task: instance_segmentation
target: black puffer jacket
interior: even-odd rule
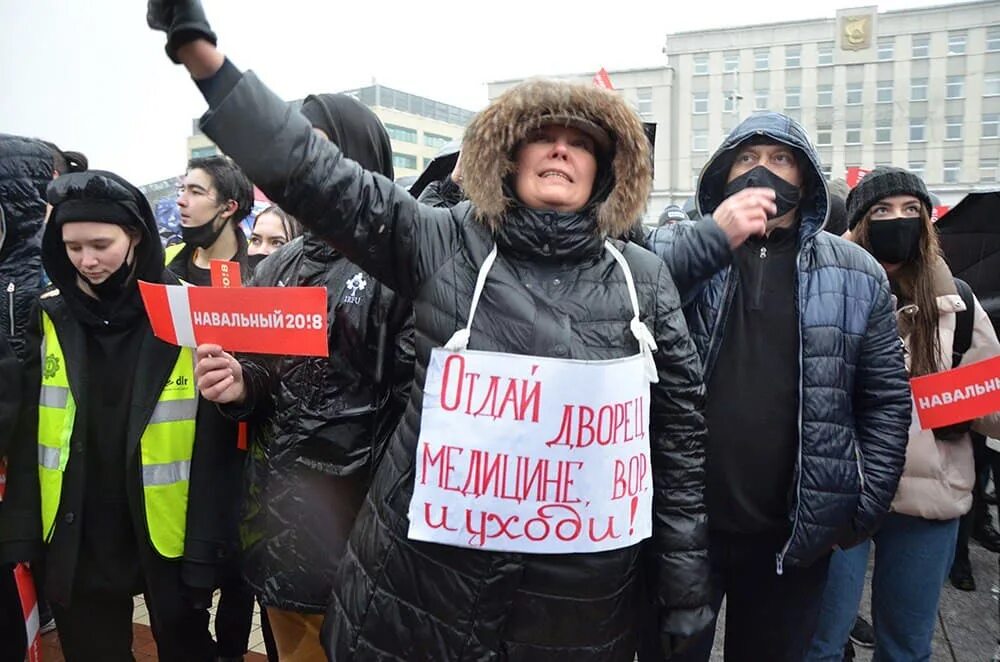
[[[26,352],[26,329],[32,302],[41,289],[42,276],[40,242],[40,232],[46,212],[45,189],[53,175],[53,157],[47,146],[36,140],[0,133],[0,457],[4,456],[11,441],[20,406],[22,393],[21,374]]]
[[[329,359],[298,357],[241,359],[249,393],[243,408],[256,423],[248,471],[243,532],[245,574],[265,605],[293,611],[321,613],[326,610],[347,537],[363,500],[374,461],[395,427],[405,405],[413,375],[413,343],[409,305],[325,243],[308,234],[291,242],[260,263],[252,284],[258,286],[316,286],[328,289]]]
[[[46,212],[45,191],[53,176],[53,156],[48,147],[41,141],[0,133],[0,253],[0,336],[6,340],[17,357],[23,361],[25,357],[25,331],[33,301],[41,289],[42,276],[41,255],[41,232]]]
[[[603,247],[605,235],[623,235],[644,207],[651,179],[647,142],[638,118],[618,97],[595,88],[536,82],[507,94],[470,126],[465,139],[465,187],[471,201],[448,210],[425,207],[383,177],[366,172],[310,131],[308,125],[248,72],[202,120],[203,129],[274,200],[372,274],[415,303],[417,370],[409,405],[378,470],[350,540],[338,588],[324,626],[324,643],[331,660],[633,660],[643,584],[649,585],[661,607],[662,630],[692,635],[710,620],[705,512],[703,504],[704,420],[700,362],[688,336],[676,290],[662,261],[636,246],[619,244],[634,276],[643,320],[657,338],[659,383],[652,385],[651,446],[654,478],[653,537],[643,544],[601,553],[562,555],[486,552],[408,540],[406,515],[411,495],[425,373],[430,353],[466,323],[477,273],[494,244],[500,254],[488,277],[472,333],[470,349],[582,359],[611,359],[635,355],[638,346],[629,331],[630,308],[623,271]],[[612,167],[618,183],[604,199],[579,213],[535,212],[517,205],[503,194],[510,152],[547,113],[565,113],[601,121],[618,140]],[[644,551],[654,578],[643,578]],[[264,144],[251,136],[270,136]]]

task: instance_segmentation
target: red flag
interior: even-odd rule
[[[845,177],[848,187],[852,189],[857,186],[864,177],[871,172],[871,170],[855,166],[847,167],[846,177]]]
[[[605,68],[602,67],[593,77],[592,81],[595,86],[610,90],[615,90],[610,80],[608,73]]]

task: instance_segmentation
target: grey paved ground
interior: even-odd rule
[[[998,606],[996,594],[998,579],[997,555],[987,551],[972,541],[970,552],[978,591],[968,593],[956,590],[947,582],[945,586],[939,610],[938,626],[935,635],[932,661],[937,662],[989,662],[993,656],[1000,627],[998,623]],[[723,609],[713,651],[712,662],[722,662],[722,636],[725,614]],[[868,618],[870,610],[870,594],[868,586],[861,607],[862,614]],[[869,662],[872,658],[870,650],[858,649],[857,662]]]

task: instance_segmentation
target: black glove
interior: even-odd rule
[[[193,609],[198,610],[207,609],[212,606],[213,590],[208,588],[194,587],[181,583],[181,594],[184,602]]]
[[[679,655],[690,647],[703,636],[711,636],[707,631],[712,625],[714,621],[714,612],[710,606],[706,605],[698,608],[682,609],[673,609],[660,612],[659,621],[659,629],[661,650],[665,659]]]
[[[693,643],[699,639],[700,635],[689,637],[682,637],[665,633],[661,633],[661,648],[664,660],[669,660],[674,656],[683,654]]]
[[[203,38],[216,46],[218,38],[211,29],[199,0],[148,0],[147,11],[147,22],[150,28],[165,32],[167,36],[166,53],[175,64],[180,64],[176,51],[184,45]]]

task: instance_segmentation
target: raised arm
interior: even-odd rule
[[[260,82],[252,72],[241,73],[215,48],[213,35],[196,0],[149,0],[149,25],[168,34],[168,54],[190,72],[211,106],[200,122],[205,133],[246,172],[250,179],[274,201],[301,221],[310,230],[330,243],[351,260],[406,298],[414,298],[424,281],[457,251],[458,223],[448,210],[424,207],[382,175],[369,173],[341,153],[336,145],[313,132],[308,121]]]

